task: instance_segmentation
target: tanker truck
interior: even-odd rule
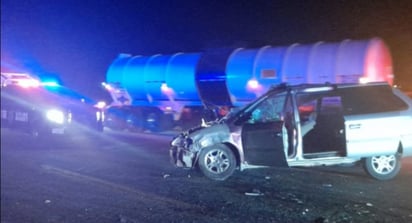
[[[265,46],[258,48],[228,48],[208,50],[203,52],[186,53],[182,52],[169,55],[135,56],[128,54],[120,54],[109,66],[106,76],[106,82],[102,84],[112,97],[113,101],[107,108],[105,122],[107,127],[121,129],[158,131],[170,129],[178,126],[182,128],[190,127],[195,124],[199,124],[202,118],[213,118],[217,115],[223,115],[228,108],[243,106],[263,94],[272,86],[284,83],[290,84],[311,83],[361,83],[383,81],[392,84],[394,80],[391,55],[389,49],[383,40],[378,37],[364,40],[346,40],[339,42],[318,42],[311,44],[294,44],[286,46]]]

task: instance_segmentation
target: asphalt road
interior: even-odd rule
[[[140,197],[152,196],[139,188],[150,188],[153,183],[159,184],[170,165],[167,155],[169,137],[157,137],[150,135],[142,135],[138,138],[126,134],[94,133],[86,134],[82,133],[67,139],[60,137],[38,140],[24,134],[2,129],[1,136],[1,222],[124,222],[122,213],[129,212],[142,207],[150,207],[151,204],[136,203]],[[160,182],[154,182],[145,178],[156,179]],[[125,207],[131,209],[125,211]]]
[[[224,182],[212,182],[194,171],[178,170],[169,163],[168,146],[171,136],[146,134],[124,133],[107,131],[103,133],[79,133],[68,139],[60,137],[38,140],[22,133],[1,129],[1,223],[42,222],[117,222],[121,223],[138,222],[360,222],[412,222],[412,159],[405,159],[401,173],[394,181],[382,182],[371,179],[358,167],[341,168],[335,167],[252,170],[238,173]]]

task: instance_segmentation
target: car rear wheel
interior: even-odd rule
[[[388,155],[369,157],[364,159],[364,168],[369,175],[374,178],[378,180],[389,180],[395,177],[399,172],[401,168],[401,162],[400,157],[397,153],[396,155]]]
[[[199,167],[203,174],[207,177],[213,180],[222,181],[226,179],[231,176],[234,172],[236,168],[236,160],[235,156],[231,150],[226,146],[222,144],[213,146],[204,149],[200,152],[198,161]]]

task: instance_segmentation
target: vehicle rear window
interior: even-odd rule
[[[407,109],[407,104],[402,100],[393,94],[391,87],[386,85],[380,86],[370,86],[349,88],[345,88],[339,89],[340,93],[342,96],[344,107],[344,113],[349,115],[360,114],[377,113],[384,112],[397,111]]]

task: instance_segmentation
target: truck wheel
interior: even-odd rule
[[[151,112],[153,113],[149,113],[146,118],[146,123],[145,128],[153,132],[157,132],[161,130],[160,127],[160,116],[162,115],[157,112]]]
[[[139,132],[143,131],[143,124],[142,117],[134,114],[130,114],[127,118],[127,129],[131,132]]]
[[[222,181],[226,179],[231,176],[234,172],[236,168],[236,160],[235,156],[231,150],[226,146],[222,144],[217,145],[205,148],[200,152],[199,157],[198,164],[201,171],[205,176],[213,180]]]
[[[378,180],[389,180],[393,178],[399,173],[401,168],[401,163],[400,156],[401,155],[398,154],[394,155],[388,155],[369,157],[364,159],[364,168],[369,175],[374,178]]]
[[[160,123],[161,121],[160,128],[163,130],[170,130],[173,126],[174,124],[173,115],[169,114],[164,114],[162,117]]]

